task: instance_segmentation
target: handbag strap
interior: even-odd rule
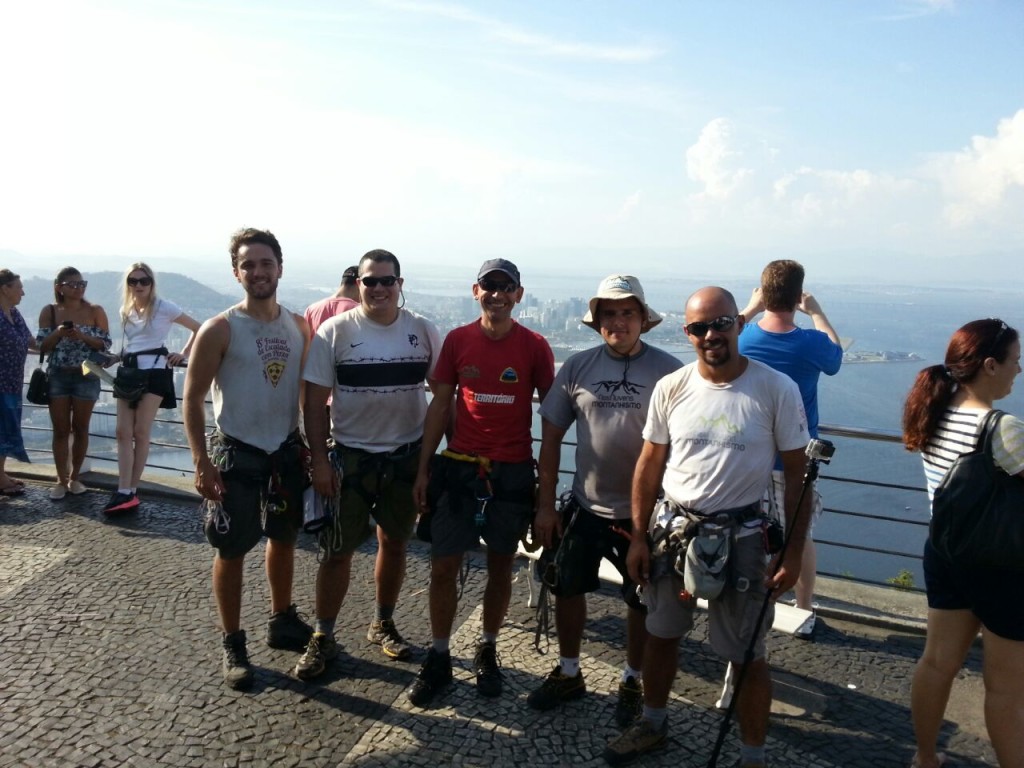
[[[1000,420],[1006,413],[997,409],[991,409],[984,416],[980,427],[976,447],[976,452],[983,453],[992,459],[992,438],[993,434],[997,428]]]
[[[56,323],[55,306],[52,304],[49,305],[51,317],[51,325],[54,330],[56,330]],[[43,365],[45,356],[40,343],[39,362],[40,368]]]

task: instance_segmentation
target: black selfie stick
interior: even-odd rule
[[[818,476],[820,462],[829,463],[834,450],[832,444],[828,441],[813,439],[808,444],[805,454],[809,457],[797,506],[792,523],[787,529],[783,544],[774,561],[771,577],[775,575],[781,566],[799,517],[807,491]],[[732,696],[722,720],[719,731],[707,768],[716,768],[719,755],[730,726],[732,718],[749,665],[753,660],[754,646],[768,609],[772,594],[771,590],[767,590],[747,648],[744,654],[744,661],[736,678]]]

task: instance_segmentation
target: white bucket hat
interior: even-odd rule
[[[600,327],[597,318],[597,307],[600,300],[616,300],[634,298],[640,303],[646,314],[640,333],[645,333],[662,321],[662,317],[647,305],[642,286],[638,278],[634,276],[617,274],[606,277],[599,285],[595,296],[590,299],[588,310],[581,322],[597,331]]]

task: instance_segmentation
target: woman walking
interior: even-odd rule
[[[8,269],[0,269],[0,348],[0,496],[16,496],[24,493],[24,484],[8,475],[5,466],[8,456],[23,462],[30,461],[24,447],[21,429],[23,377],[28,350],[37,347],[24,319],[16,308],[25,293],[19,276]]]
[[[911,709],[917,747],[913,768],[935,768],[946,763],[945,755],[936,751],[939,734],[952,683],[980,629],[984,643],[985,722],[1000,766],[1024,766],[1024,591],[1020,590],[1021,574],[947,560],[927,540],[923,553],[928,606],[926,645],[913,675]],[[994,402],[1008,395],[1021,368],[1019,333],[998,319],[976,320],[960,328],[949,342],[944,363],[921,370],[905,404],[903,419],[904,442],[908,450],[922,452],[929,499],[957,457],[975,449],[979,427]],[[1024,421],[1005,414],[992,434],[992,452],[996,465],[1010,475],[1024,476]]]
[[[49,493],[52,500],[62,500],[68,491],[78,496],[87,490],[78,478],[88,449],[90,419],[101,389],[99,376],[83,372],[82,364],[93,352],[105,352],[111,345],[107,317],[103,308],[85,300],[84,295],[88,283],[77,269],[65,266],[58,274],[54,282],[55,304],[47,305],[40,313],[37,339],[41,351],[48,355],[49,411],[53,427],[52,451],[58,480]]]
[[[177,304],[157,297],[156,277],[148,265],[140,262],[131,265],[124,275],[123,298],[120,315],[123,332],[122,367],[148,371],[145,394],[136,402],[118,398],[116,428],[119,477],[117,489],[104,509],[104,513],[110,515],[122,514],[139,508],[137,490],[149,453],[152,427],[158,408],[173,409],[176,405],[172,366],[187,360],[199,323],[183,312]],[[192,332],[181,353],[168,353],[166,339],[173,324],[179,324]]]

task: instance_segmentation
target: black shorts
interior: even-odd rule
[[[273,540],[287,544],[294,544],[302,519],[302,495],[307,480],[302,455],[302,444],[296,434],[285,441],[279,449],[271,454],[224,436],[215,437],[211,455],[217,465],[227,467],[220,472],[224,484],[223,515],[219,522],[209,517],[204,521],[204,531],[209,542],[223,559],[239,558],[250,551],[264,535]]]
[[[961,566],[944,558],[933,548],[930,538],[925,542],[923,567],[929,608],[940,610],[969,610],[976,615],[986,629],[1003,638],[1016,641],[1024,641],[1024,583],[1024,575],[1020,572]]]
[[[626,565],[626,558],[631,541],[632,523],[631,519],[610,519],[599,516],[585,509],[574,500],[562,508],[564,537],[553,550],[546,550],[541,557],[542,564],[554,563],[554,571],[547,567],[542,567],[541,572],[555,575],[545,577],[553,594],[557,597],[570,597],[599,590],[600,586],[599,572],[601,560],[606,558],[622,576],[621,595],[629,607],[643,609],[636,593],[636,584],[630,579]],[[572,516],[574,510],[578,510],[573,521]]]

